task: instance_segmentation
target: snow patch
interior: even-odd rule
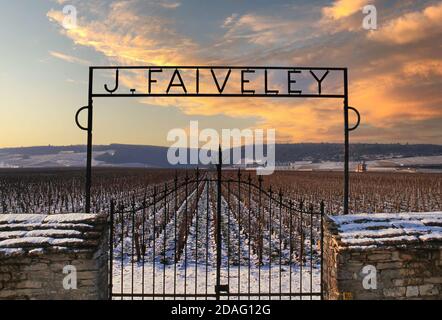
[[[83,242],[83,239],[75,238],[64,238],[62,239],[53,239],[51,242],[51,244],[59,246],[63,246],[71,244],[79,244]]]
[[[24,231],[3,231],[1,232],[0,233],[0,240],[4,240],[14,238],[25,236],[24,235],[28,232]]]
[[[16,255],[18,254],[22,254],[24,252],[23,249],[19,248],[0,248],[0,254],[7,257],[10,256]]]
[[[42,230],[36,230],[30,231],[26,233],[26,237],[48,237],[67,236],[65,237],[80,236],[81,232],[74,230],[70,230],[50,229],[46,229]],[[1,239],[1,234],[0,237]]]
[[[47,237],[23,237],[25,238],[20,238],[10,239],[2,241],[0,241],[0,247],[23,247],[28,246],[45,245],[49,245],[51,240],[51,238]]]
[[[98,233],[83,232],[93,229],[98,216],[97,214],[74,213],[72,214],[56,214],[52,215],[38,214],[6,214],[0,215],[0,249],[25,249],[21,251],[2,250],[2,255],[20,252],[27,252],[30,254],[37,254],[46,249],[55,250],[75,249],[90,240],[93,242],[101,235]]]
[[[412,243],[422,241],[438,241],[442,240],[442,212],[430,212],[424,213],[420,212],[418,213],[401,213],[393,214],[389,213],[369,214],[360,214],[341,216],[330,216],[331,220],[333,220],[337,226],[340,238],[342,243],[353,248],[360,247],[364,247],[383,244],[401,244]]]
[[[69,214],[59,214],[49,215],[44,218],[44,223],[61,223],[80,222],[90,222],[95,220],[96,218],[96,214],[78,213],[73,213]]]
[[[0,224],[22,223],[29,224],[42,223],[43,219],[47,216],[40,214],[3,214],[1,215],[0,216]]]
[[[44,249],[42,248],[35,248],[37,249],[33,249],[28,252],[31,254],[40,254],[44,252]]]

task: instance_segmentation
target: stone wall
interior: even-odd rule
[[[425,213],[354,215],[326,218],[324,226],[324,287],[326,299],[442,299],[442,213]]]
[[[0,218],[0,299],[108,299],[108,232],[106,216],[91,214],[61,214],[51,215],[29,214],[2,214]]]

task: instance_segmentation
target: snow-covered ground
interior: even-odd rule
[[[370,160],[366,161],[368,172],[402,172],[407,171],[412,172],[416,171],[421,172],[435,173],[442,172],[441,168],[442,164],[442,156],[420,156],[416,157],[388,158],[377,160]],[[311,161],[297,161],[288,166],[285,165],[276,167],[276,170],[286,170],[309,171],[343,171],[344,166],[344,162],[324,161],[314,163]],[[350,171],[355,171],[360,162],[356,161],[350,161],[349,166]]]
[[[43,154],[26,156],[22,154],[15,154],[2,151],[4,152],[0,152],[0,168],[19,168],[24,167],[33,168],[56,167],[83,167],[86,163],[86,152],[62,152],[51,154]],[[94,158],[107,152],[113,152],[113,150],[107,150],[105,151],[97,151],[93,152],[92,163],[93,166],[99,166],[105,163],[104,162],[95,160]]]
[[[176,265],[156,265],[154,270],[152,263],[144,263],[144,269],[142,263],[134,263],[133,270],[130,261],[125,261],[121,269],[121,261],[114,260],[113,271],[113,293],[136,294],[142,294],[144,284],[144,294],[150,294],[154,293],[158,295],[155,299],[163,299],[162,294],[171,295],[164,299],[173,299],[173,294],[181,295],[178,299],[184,299],[183,294],[215,294],[216,268],[210,265],[198,264],[195,269],[195,264],[188,264],[187,271],[182,262]],[[291,271],[289,266],[281,266],[281,278],[279,265],[273,265],[271,269],[267,266],[263,266],[260,271],[256,266],[250,270],[250,293],[255,294],[262,293],[261,299],[270,299],[269,292],[273,293],[272,299],[280,300],[279,293],[300,293],[301,273],[299,266],[292,266]],[[238,291],[246,295],[249,291],[249,272],[247,267],[241,267],[238,273],[238,267],[231,267],[229,272],[226,266],[221,268],[221,284],[229,284],[230,293],[234,294],[229,299],[238,299]],[[310,276],[310,265],[305,265],[302,271],[302,292],[320,292],[320,268],[313,268],[312,276]],[[250,297],[252,299],[259,299],[259,295]],[[241,296],[240,299],[248,299],[248,296]],[[281,299],[290,299],[288,295]],[[294,295],[291,299],[300,299]],[[302,299],[310,299],[309,295]],[[152,299],[152,297],[144,297],[144,299]],[[313,295],[312,299],[320,298]],[[116,295],[113,299],[120,299]],[[139,296],[133,299],[142,299]],[[193,296],[186,299],[195,299]],[[124,299],[132,299],[130,296]],[[204,296],[198,299],[206,299]]]
[[[175,212],[169,212],[169,218],[160,232],[158,230],[153,242],[153,234],[148,232],[146,239],[150,239],[144,255],[138,260],[132,253],[133,243],[129,232],[124,241],[123,256],[121,252],[121,243],[117,244],[114,250],[113,273],[113,293],[118,294],[152,295],[154,293],[158,295],[157,299],[162,299],[162,294],[166,294],[169,300],[175,295],[198,295],[215,294],[216,272],[216,252],[215,203],[214,194],[215,185],[207,182],[201,184],[191,192]],[[222,218],[221,241],[221,284],[230,286],[231,299],[248,298],[242,294],[258,294],[251,299],[258,299],[261,292],[261,299],[269,298],[272,293],[272,299],[280,299],[278,294],[320,292],[320,268],[318,255],[318,248],[314,245],[313,259],[310,263],[310,239],[305,239],[304,260],[300,266],[297,250],[293,248],[293,256],[290,263],[290,251],[286,248],[283,252],[279,252],[279,242],[282,241],[274,230],[270,233],[265,227],[263,231],[264,255],[261,265],[253,248],[255,244],[249,241],[251,231],[243,220],[241,229],[238,219],[238,212],[234,208],[241,207],[240,214],[247,218],[248,208],[232,195],[228,203],[223,194],[221,212]],[[199,197],[195,212],[188,211],[187,219],[191,219],[186,237],[179,236],[180,226],[185,225],[185,210],[189,210]],[[156,212],[157,221],[161,221],[164,211],[164,206]],[[184,239],[185,243],[180,248],[178,239]],[[282,298],[289,299],[289,295]],[[152,214],[147,220],[152,219]],[[126,226],[130,231],[131,226]]]

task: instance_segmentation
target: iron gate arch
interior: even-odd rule
[[[130,205],[112,201],[111,206],[110,258],[111,268],[110,287],[111,297],[173,298],[182,297],[216,297],[264,297],[322,297],[322,268],[312,268],[316,260],[322,266],[322,220],[324,212],[323,204],[306,204],[301,201],[295,202],[271,190],[263,190],[261,184],[242,180],[222,177],[220,164],[216,176],[209,177],[185,178],[183,183],[177,179],[164,185],[161,190],[157,187],[144,195],[142,204],[137,205],[135,196]],[[77,126],[81,129],[87,131],[87,146],[85,212],[90,212],[91,198],[93,99],[109,97],[225,97],[314,98],[343,99],[344,131],[344,190],[343,202],[344,214],[348,214],[349,188],[349,133],[357,128],[360,122],[360,113],[349,105],[348,84],[348,68],[322,67],[235,66],[90,66],[89,69],[88,104],[77,111],[75,118]],[[182,253],[178,248],[178,237],[174,234],[174,258],[172,278],[173,292],[166,292],[166,272],[169,261],[165,250],[166,244],[170,244],[166,236],[163,236],[163,260],[159,257],[156,248],[156,238],[161,235],[161,226],[167,227],[171,217],[168,212],[160,222],[158,230],[156,211],[159,201],[164,201],[164,206],[168,209],[167,200],[175,192],[175,201],[179,200],[178,193],[184,189],[186,208],[188,203],[188,189],[192,187],[196,189],[196,225],[198,221],[200,183],[205,183],[205,189],[208,195],[206,215],[206,229],[211,224],[210,238],[215,239],[216,264],[214,292],[209,292],[208,279],[204,287],[205,293],[198,293],[198,280],[194,281],[195,289],[193,294],[187,292],[187,282],[183,286],[185,293],[176,292],[177,276],[176,268]],[[227,229],[233,228],[229,221],[233,214],[230,202],[225,200],[225,192],[228,199],[229,191],[236,182],[238,195],[238,213],[234,225],[237,225],[238,268],[237,285],[238,289],[234,292],[230,270],[230,249],[227,250],[227,264],[222,258],[223,238],[229,242],[232,238],[223,234],[222,230],[226,225],[222,223],[223,217],[228,220]],[[251,218],[258,229],[252,230],[252,223],[248,223],[248,230],[244,229],[242,223],[241,190],[245,187],[249,188],[249,196],[254,189],[254,197],[267,199],[269,208],[263,215],[263,220],[258,219],[259,215],[250,213]],[[129,89],[130,93],[119,93],[119,70],[145,70],[149,73],[148,93],[137,93],[135,89]],[[312,94],[290,89],[293,82],[290,74],[308,70],[318,83],[318,92]],[[267,70],[286,70],[288,74],[288,93],[281,94],[267,88]],[[151,72],[162,72],[163,69],[175,69],[166,93],[152,93],[150,89],[152,83],[157,81],[150,78]],[[256,69],[265,71],[265,92],[257,94],[252,90],[244,90],[244,73],[254,73]],[[321,82],[331,71],[342,72],[343,82],[343,93],[324,93],[321,89]],[[99,70],[115,70],[115,82],[113,86],[104,85],[105,93],[94,92],[94,73]],[[199,89],[199,72],[210,69],[219,92],[215,93],[202,93]],[[223,91],[231,70],[241,70],[241,93],[224,93]],[[152,292],[145,293],[145,261],[147,250],[146,243],[151,243],[152,270]],[[181,69],[196,71],[196,92],[187,92],[179,73]],[[247,291],[242,290],[241,269],[243,261],[241,257],[241,243],[247,242]],[[255,259],[257,253],[258,292],[251,292],[251,274],[252,254]],[[120,292],[112,290],[117,287],[112,278],[115,253],[120,259]],[[192,222],[186,212],[180,245],[187,251],[188,230]],[[272,255],[278,259],[279,290],[273,292]],[[157,262],[161,263],[163,270],[163,292],[157,292],[156,281]],[[261,270],[268,270],[268,292],[261,292]],[[228,69],[224,84],[220,86],[213,70]],[[216,194],[216,233],[213,232],[214,225],[213,204],[209,205],[210,193]],[[299,281],[297,290],[292,288],[293,267],[297,267]],[[78,118],[83,109],[88,111],[87,126],[81,125]],[[144,225],[146,217],[153,223],[150,237],[146,238],[146,231]],[[355,112],[358,120],[353,127],[349,127],[349,110]],[[319,272],[319,289],[313,289],[313,271]],[[135,279],[139,276],[142,283],[141,292],[134,292]],[[184,93],[168,93],[171,86],[183,87]],[[304,265],[310,263],[310,272],[306,281],[303,276]],[[198,279],[198,249],[196,249],[195,270],[195,279]],[[125,272],[129,275],[130,287],[129,292],[125,289]],[[289,278],[289,288],[282,287],[282,280],[286,274]],[[276,237],[279,241],[279,250],[273,251],[272,241]],[[134,252],[142,263],[140,273],[135,263]],[[267,238],[267,266],[264,261],[265,255],[265,234]],[[278,204],[281,217],[272,216],[272,209],[278,211]],[[173,222],[177,223],[177,207],[174,206]],[[322,78],[318,78],[314,71],[324,71]],[[180,81],[178,85],[173,82],[177,73]],[[279,228],[277,231],[272,224],[279,221]],[[310,287],[304,288],[304,284],[310,279]],[[292,228],[293,218],[297,224],[297,228]],[[222,276],[227,271],[227,284]],[[287,241],[287,221],[289,221],[289,232]],[[305,258],[307,251],[310,255],[309,261]],[[188,268],[184,268],[186,282]],[[310,251],[306,250],[306,242],[310,247]],[[256,201],[248,200],[249,206]],[[140,234],[140,220],[143,226]],[[216,192],[213,186],[216,182]]]
[[[292,200],[279,191],[263,188],[262,178],[242,177],[244,172],[222,171],[218,165],[218,171],[196,170],[195,174],[178,178],[147,190],[145,194],[134,196],[130,203],[112,202],[110,212],[111,221],[110,238],[111,265],[110,286],[111,298],[170,299],[283,299],[322,298],[322,240],[323,236],[322,223],[324,212],[323,202],[317,205]]]
[[[87,151],[85,193],[85,212],[90,213],[91,195],[92,165],[92,138],[93,116],[93,98],[121,97],[125,98],[148,97],[224,97],[269,98],[300,98],[343,99],[344,129],[344,181],[343,204],[344,214],[348,214],[349,188],[349,138],[350,132],[356,129],[360,123],[360,115],[357,109],[349,105],[348,80],[348,69],[343,67],[303,67],[263,66],[170,66],[90,66],[88,84],[88,104],[78,109],[75,115],[75,122],[81,130],[87,131]],[[130,93],[118,93],[119,85],[120,70],[146,70],[149,76],[147,93],[137,93],[135,88],[129,89]],[[290,74],[308,70],[318,83],[318,93],[303,93],[297,90],[291,91],[291,84],[297,82],[291,80]],[[283,94],[276,92],[267,88],[268,82],[267,70],[286,70],[288,74],[288,92]],[[257,70],[265,70],[265,93],[256,93],[252,90],[244,90],[244,83],[251,82],[243,79],[243,72],[253,73]],[[115,83],[111,89],[104,83],[105,93],[94,92],[94,72],[102,70],[115,70]],[[165,93],[151,93],[151,85],[157,81],[150,78],[151,73],[164,71],[175,69],[171,80]],[[322,81],[331,72],[342,72],[343,82],[343,93],[322,93]],[[210,70],[219,92],[215,93],[208,93],[200,92],[199,75],[201,70]],[[232,70],[241,70],[241,93],[223,93],[225,85]],[[196,70],[196,91],[192,93],[187,91],[178,70]],[[221,88],[213,70],[221,69],[229,70]],[[87,126],[81,125],[78,118],[83,109],[88,111]],[[349,127],[349,109],[357,115],[357,122],[353,127]],[[184,93],[169,93],[171,86],[183,87]],[[325,71],[321,79],[316,76],[315,71]],[[172,83],[177,73],[181,85]]]

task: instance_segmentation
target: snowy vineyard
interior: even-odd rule
[[[78,169],[17,169],[13,171],[0,170],[0,213],[64,213],[84,211],[84,170]],[[419,212],[440,211],[442,207],[441,191],[442,174],[430,173],[367,173],[350,175],[350,198],[349,205],[351,213],[400,212]],[[129,205],[133,197],[138,201],[142,201],[146,193],[151,192],[153,186],[163,187],[165,183],[172,181],[177,174],[182,179],[186,170],[109,168],[95,168],[92,181],[91,212],[108,212],[111,198]],[[314,204],[324,200],[326,211],[336,214],[342,213],[343,185],[343,177],[341,172],[317,172],[277,171],[270,176],[264,177],[263,185],[266,190],[271,186],[276,190],[282,190],[286,196],[298,201],[306,200]],[[236,179],[237,171],[224,170],[222,174]],[[250,172],[255,181],[255,174]]]
[[[221,188],[220,223],[221,229],[217,231],[217,182],[211,178],[178,183],[174,189],[158,189],[140,204],[135,202],[129,207],[116,204],[113,216],[114,221],[113,236],[113,297],[129,296],[166,298],[181,297],[207,297],[215,294],[217,246],[219,240],[221,260],[220,271],[221,284],[229,286],[229,298],[242,297],[255,297],[288,298],[301,294],[320,293],[320,215],[311,208],[299,210],[300,204],[285,201],[281,195],[264,192],[249,182],[238,183],[230,180],[223,182]]]
[[[179,170],[121,169],[96,169],[94,174],[91,203],[93,212],[110,212],[113,203],[112,269],[114,298],[199,298],[214,297],[218,273],[217,258],[221,257],[219,273],[220,284],[228,287],[229,293],[223,292],[225,298],[316,298],[320,297],[321,245],[321,202],[326,213],[338,214],[342,212],[342,174],[335,172],[276,172],[260,181],[252,172],[240,175],[235,170],[222,170],[221,192],[217,192],[217,181],[209,170],[200,170],[200,177],[196,179],[194,170]],[[0,171],[0,213],[47,213],[83,212],[84,208],[84,172],[80,170],[25,169],[13,173]],[[363,173],[350,176],[350,212],[367,212],[440,211],[442,174]],[[218,228],[218,195],[220,196],[220,228]]]

